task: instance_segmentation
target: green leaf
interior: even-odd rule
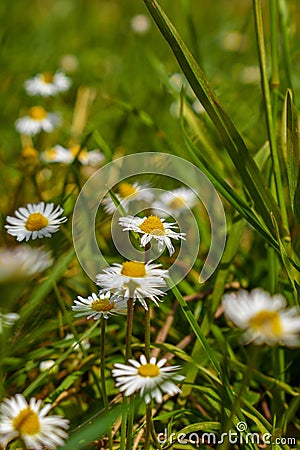
[[[81,377],[83,373],[82,371],[74,371],[74,372],[67,376],[53,392],[45,399],[45,403],[49,402],[52,403],[55,401],[62,392],[68,390],[77,380],[77,379]]]
[[[75,450],[86,449],[88,444],[97,439],[97,440],[104,436],[112,426],[117,419],[125,410],[125,406],[118,406],[107,412],[105,412],[99,416],[95,418],[91,418],[88,422],[77,428],[80,428],[74,432],[66,443],[61,447],[61,450]]]

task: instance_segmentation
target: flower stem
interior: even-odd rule
[[[102,316],[101,323],[101,330],[100,351],[100,373],[101,381],[102,395],[105,412],[108,413],[109,409],[108,399],[107,395],[105,377],[105,351],[106,329],[106,318],[105,320]],[[108,432],[109,449],[112,450],[112,438],[111,431]]]
[[[120,450],[125,450],[131,442],[132,430],[133,425],[132,420],[129,420],[131,422],[131,426],[128,422],[128,415],[127,411],[128,407],[128,400],[126,396],[123,396],[123,403],[125,410],[122,416],[121,435]],[[127,319],[126,336],[126,340],[125,359],[127,364],[132,355],[132,350],[131,346],[132,334],[133,316],[134,302],[133,298],[130,298],[127,303]],[[126,438],[127,440],[127,446],[126,443]]]
[[[150,309],[148,300],[146,300],[147,305],[147,309],[145,311],[145,355],[148,362],[150,361]],[[144,449],[147,450],[149,449],[150,442],[150,438],[152,417],[152,411],[151,404],[146,405],[146,419],[145,440],[145,444]]]

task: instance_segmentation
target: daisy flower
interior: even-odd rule
[[[39,95],[46,97],[53,96],[61,92],[68,90],[71,85],[71,81],[64,73],[60,72],[53,73],[49,72],[43,72],[45,73],[40,73],[30,79],[25,81],[24,86],[27,94],[32,96]]]
[[[253,342],[258,345],[263,344],[271,345],[277,343],[292,346],[296,345],[299,340],[300,332],[300,318],[299,311],[296,307],[285,310],[286,305],[286,301],[284,297],[279,294],[272,296],[258,287],[250,292],[241,289],[238,293],[225,294],[223,300],[224,314],[233,324],[246,331],[244,338],[244,343],[248,343]]]
[[[15,313],[9,313],[3,314],[0,308],[0,333],[1,335],[3,331],[3,327],[10,327],[20,318],[19,314]]]
[[[67,150],[71,153],[72,157],[73,155],[73,160],[74,160],[76,156],[78,160],[82,165],[89,165],[94,167],[98,167],[103,161],[104,159],[104,155],[97,149],[91,150],[89,151],[85,148],[80,149],[80,145],[76,145]]]
[[[75,317],[86,316],[87,320],[93,318],[95,321],[101,318],[108,319],[110,315],[121,314],[127,314],[127,300],[123,299],[118,302],[112,301],[110,298],[110,294],[108,291],[106,294],[102,294],[98,295],[98,296],[94,293],[86,298],[80,296],[76,297],[80,300],[74,300],[75,305],[72,306],[72,310],[76,312]]]
[[[157,403],[161,403],[163,394],[165,393],[172,396],[181,392],[181,391],[172,381],[182,381],[185,377],[176,373],[182,367],[178,366],[171,366],[163,367],[167,360],[163,359],[158,362],[157,363],[156,358],[152,357],[149,363],[144,355],[141,355],[140,362],[130,359],[129,361],[130,365],[126,365],[117,363],[113,366],[116,368],[111,371],[116,380],[116,386],[120,387],[120,391],[124,392],[125,396],[129,396],[136,392],[140,392],[140,396],[144,397],[146,404],[150,403],[151,399],[155,399]]]
[[[54,415],[47,417],[48,413],[51,408],[50,404],[45,405],[41,410],[41,401],[31,397],[29,404],[22,394],[17,394],[9,399],[5,399],[0,406],[1,423],[0,424],[0,443],[5,449],[9,442],[17,438],[21,438],[29,449],[40,450],[44,448],[50,449],[54,449],[59,446],[63,445],[64,441],[68,436],[65,430],[69,427],[69,421],[58,415]]]
[[[39,106],[33,106],[29,111],[27,115],[16,120],[15,125],[16,130],[21,134],[33,136],[38,134],[39,132],[44,131],[48,133],[52,132],[57,126],[59,126],[61,121],[59,116],[55,113],[48,113],[43,107]]]
[[[141,246],[145,247],[152,239],[158,241],[158,250],[161,252],[163,249],[164,245],[166,245],[168,249],[170,256],[175,252],[175,250],[172,244],[171,239],[180,240],[178,239],[185,240],[185,233],[178,233],[172,229],[178,226],[174,223],[170,223],[164,222],[164,219],[157,216],[151,215],[150,216],[141,218],[132,216],[121,217],[119,220],[119,224],[123,227],[123,231],[134,231],[138,233],[142,234],[141,241]]]
[[[139,300],[143,307],[147,310],[147,304],[143,298],[148,298],[158,305],[159,297],[165,294],[161,289],[167,287],[165,279],[169,277],[168,270],[160,269],[161,264],[155,264],[132,261],[127,261],[122,264],[115,264],[108,268],[104,269],[102,274],[96,275],[96,284],[101,287],[100,292],[104,293],[109,291],[113,294],[111,300],[118,302],[122,298],[127,300],[131,298]]]
[[[75,159],[69,150],[60,145],[57,145],[53,147],[49,149],[48,149],[41,153],[41,160],[47,163],[59,163],[70,164]]]
[[[124,209],[127,209],[128,205],[133,201],[144,201],[150,203],[153,199],[153,194],[151,189],[148,185],[135,182],[131,184],[127,182],[121,182],[118,186],[116,196],[119,201]],[[103,200],[104,209],[108,214],[112,214],[116,211],[116,207],[109,194]]]
[[[27,242],[31,237],[33,239],[47,237],[51,237],[51,234],[57,232],[61,223],[67,221],[67,217],[60,217],[64,210],[59,206],[55,207],[53,203],[47,203],[41,202],[37,204],[28,204],[27,207],[22,207],[15,211],[16,217],[7,216],[6,220],[9,223],[5,227],[10,235],[17,237],[17,242],[26,239]]]
[[[15,248],[0,248],[0,284],[11,281],[16,282],[33,276],[43,271],[52,265],[52,259],[50,253],[38,248],[32,248],[27,245],[21,245]]]
[[[185,210],[191,208],[195,205],[197,201],[197,197],[195,193],[191,189],[185,188],[179,188],[174,190],[167,192],[162,193],[159,199],[152,204],[152,208],[154,211],[158,211],[161,216],[170,216],[177,217]]]

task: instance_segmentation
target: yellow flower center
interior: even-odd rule
[[[54,75],[52,73],[48,72],[45,72],[41,74],[40,79],[45,83],[49,84],[53,83],[54,79]]]
[[[265,333],[274,335],[278,337],[282,335],[283,331],[282,324],[280,316],[277,311],[262,310],[260,311],[250,319],[249,323],[252,328],[257,331],[262,331]]]
[[[133,196],[135,196],[137,193],[137,189],[129,183],[125,182],[123,182],[119,184],[118,189],[119,193],[122,198],[127,198]]]
[[[23,158],[28,159],[36,159],[38,156],[38,151],[33,147],[31,146],[27,146],[23,148],[22,153]]]
[[[144,221],[139,227],[145,233],[154,235],[161,236],[165,234],[164,226],[162,222],[159,217],[151,215],[147,218]]]
[[[115,303],[114,302],[110,303],[108,299],[98,299],[94,301],[93,301],[91,305],[92,309],[96,311],[111,311],[114,307]]]
[[[16,431],[18,431],[21,436],[24,435],[33,435],[37,434],[40,430],[40,421],[38,416],[29,406],[24,409],[14,418],[13,422],[13,426]]]
[[[57,155],[57,153],[56,149],[52,148],[45,150],[44,154],[47,160],[54,160]]]
[[[35,106],[29,109],[29,116],[33,119],[39,121],[41,121],[47,117],[47,113],[45,109],[43,107],[39,106]]]
[[[184,207],[185,206],[185,202],[183,198],[179,196],[176,196],[178,197],[174,197],[169,203],[168,206],[172,209],[180,209]]]
[[[47,218],[40,213],[38,212],[34,213],[31,213],[28,217],[25,226],[27,230],[32,231],[36,231],[40,230],[48,225],[49,222]]]
[[[139,278],[145,277],[146,273],[145,264],[142,262],[127,261],[122,264],[122,267],[121,274],[128,277]]]
[[[158,366],[154,364],[148,363],[147,364],[141,365],[138,369],[138,374],[143,377],[156,377],[159,375],[160,371]]]

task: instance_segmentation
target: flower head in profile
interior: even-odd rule
[[[19,314],[15,313],[9,313],[3,314],[0,308],[0,334],[4,333],[3,332],[3,328],[5,327],[9,327],[13,326],[16,321],[20,318]]]
[[[58,415],[47,416],[52,406],[48,404],[41,408],[41,400],[31,398],[28,404],[22,394],[17,394],[13,398],[5,399],[0,406],[0,414],[1,418],[0,427],[0,443],[5,449],[9,442],[17,438],[21,438],[24,442],[27,448],[38,450],[42,450],[43,448],[54,449],[59,446],[63,445],[64,441],[68,436],[65,430],[69,428],[69,421]]]
[[[67,149],[60,145],[56,145],[42,152],[40,156],[41,160],[47,163],[54,163],[71,164],[74,159],[74,158],[71,152]]]
[[[103,162],[104,158],[104,154],[100,152],[100,149],[88,150],[86,148],[82,148],[78,145],[74,145],[68,149],[74,160],[75,156],[81,164],[85,166],[88,165],[93,167],[97,167]]]
[[[18,247],[12,248],[0,248],[0,284],[11,281],[16,282],[20,280],[28,279],[50,267],[52,263],[52,259],[50,253],[40,248],[32,248],[28,245],[19,245]]]
[[[144,201],[150,203],[153,199],[153,193],[151,188],[146,184],[139,184],[137,181],[132,184],[127,182],[120,182],[117,188],[116,196],[120,203],[123,208],[127,210],[129,204],[133,201]],[[103,200],[104,209],[108,214],[112,214],[116,211],[116,207],[109,194]]]
[[[159,264],[153,264],[150,262],[146,264],[142,262],[131,261],[127,261],[122,264],[116,264],[103,270],[103,273],[96,275],[96,284],[100,286],[100,292],[111,292],[112,294],[111,300],[118,302],[123,299],[128,300],[132,298],[135,300],[139,300],[143,307],[147,310],[147,304],[144,298],[148,298],[157,305],[160,297],[164,295],[163,288],[167,287],[165,279],[169,277],[168,270],[161,270]]]
[[[141,355],[140,362],[130,359],[129,361],[130,365],[126,365],[118,363],[114,365],[115,369],[112,370],[112,374],[116,381],[116,386],[120,387],[120,391],[125,393],[126,397],[136,392],[140,392],[140,396],[144,398],[146,403],[150,403],[151,399],[155,399],[158,404],[162,402],[163,393],[172,396],[181,392],[181,391],[174,383],[174,381],[181,382],[185,377],[177,373],[181,366],[170,366],[164,367],[167,360],[163,359],[157,362],[156,358],[152,357],[149,363],[144,355]]]
[[[250,292],[243,290],[238,291],[237,293],[225,294],[223,300],[224,314],[233,324],[246,331],[243,340],[245,344],[252,342],[259,345],[264,344],[270,345],[277,344],[284,344],[288,346],[295,346],[299,340],[300,334],[300,316],[297,308],[286,308],[286,300],[282,295],[278,294],[272,296],[258,287]]]
[[[162,193],[159,199],[152,204],[152,208],[155,212],[157,211],[162,217],[169,216],[177,217],[183,212],[188,209],[194,207],[197,201],[197,197],[195,193],[190,189],[182,187],[174,190]]]
[[[63,72],[59,72],[54,73],[48,72],[40,73],[32,78],[25,81],[24,86],[27,94],[32,96],[39,95],[45,97],[54,96],[69,89],[71,85],[71,80]]]
[[[145,247],[151,240],[156,240],[158,243],[158,250],[162,251],[165,244],[168,249],[169,253],[171,256],[175,251],[174,247],[170,239],[181,240],[185,240],[185,233],[180,233],[172,230],[178,226],[174,223],[169,223],[164,221],[164,219],[154,215],[150,215],[150,216],[142,218],[130,216],[122,217],[119,220],[119,224],[123,227],[123,231],[134,231],[138,233],[142,234],[141,241],[141,246]]]
[[[60,206],[56,206],[52,203],[47,203],[41,202],[37,204],[28,204],[27,207],[21,207],[15,211],[15,217],[7,216],[6,220],[9,223],[5,227],[10,235],[16,236],[18,241],[40,238],[47,237],[51,237],[51,234],[57,232],[61,224],[68,219],[65,217],[61,217],[63,210]]]
[[[87,320],[93,318],[95,321],[101,318],[108,319],[110,315],[123,314],[127,314],[127,300],[122,299],[118,302],[112,301],[110,298],[110,293],[108,292],[105,294],[101,294],[97,295],[94,293],[86,298],[78,296],[78,300],[74,300],[75,305],[72,306],[72,310],[76,312],[75,317],[79,317],[86,316]]]
[[[43,107],[39,106],[33,106],[29,111],[27,115],[16,120],[15,125],[16,130],[21,134],[33,136],[36,135],[42,131],[44,131],[48,133],[53,132],[55,128],[59,126],[61,122],[60,117],[55,113],[50,113],[46,111]]]

